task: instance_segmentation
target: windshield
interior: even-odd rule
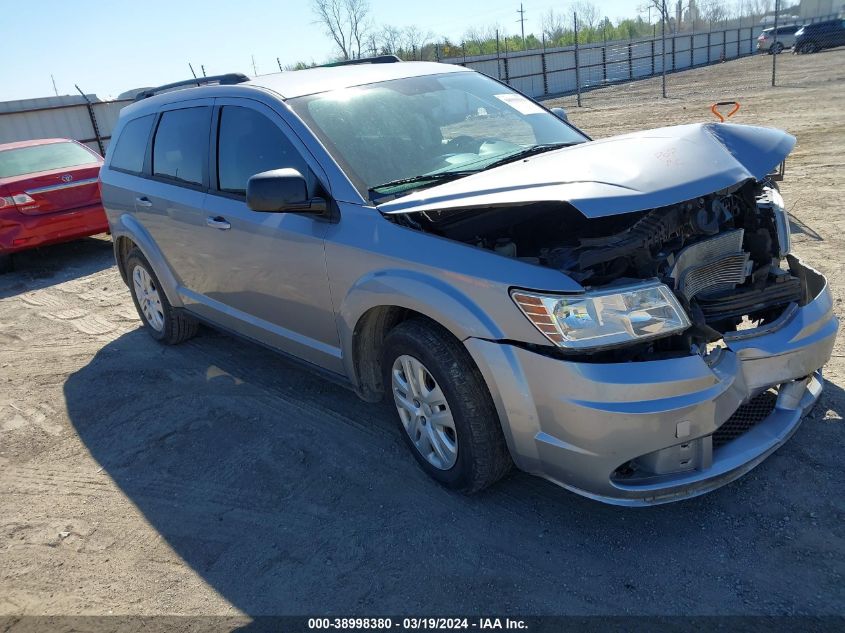
[[[292,99],[287,101],[324,144],[365,197],[374,198],[372,189],[381,194],[393,194],[442,182],[443,178],[427,178],[431,174],[456,177],[481,170],[512,155],[516,156],[539,145],[538,150],[583,142],[589,139],[529,99],[484,75],[472,72],[457,72],[387,81]]]
[[[62,169],[85,164],[93,164],[98,162],[97,157],[82,147],[74,143],[66,142],[57,142],[0,151],[0,178],[4,178],[51,170]]]

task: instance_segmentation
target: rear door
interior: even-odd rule
[[[166,105],[159,114],[155,122],[148,168],[149,175],[143,182],[143,190],[136,193],[133,203],[136,216],[153,238],[178,281],[190,288],[196,288],[199,281],[197,277],[204,269],[198,254],[206,249],[202,243],[204,224],[203,207],[209,180],[207,165],[213,99],[198,99]]]
[[[30,200],[17,204],[19,212],[28,215],[38,215],[66,211],[99,205],[100,201],[97,180],[102,159],[99,155],[80,144],[70,141],[54,142],[7,150],[0,154],[0,182],[11,196],[28,196]]]
[[[277,112],[259,102],[243,98],[217,98],[213,127],[210,171],[212,178],[205,204],[200,251],[194,249],[198,261],[192,269],[191,288],[199,294],[197,309],[207,311],[207,316],[245,334],[331,370],[342,373],[338,336],[329,290],[323,239],[329,226],[324,219],[292,213],[271,213],[250,211],[245,202],[246,183],[250,176],[268,170],[286,167],[296,169],[306,177],[311,195],[327,195],[326,181],[319,166]]]

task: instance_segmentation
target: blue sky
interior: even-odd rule
[[[7,1],[3,9],[3,22],[7,25],[0,40],[0,101],[53,95],[51,72],[55,78],[59,94],[76,94],[73,84],[104,99],[138,86],[158,85],[190,77],[189,61],[199,75],[201,63],[209,74],[238,71],[253,75],[251,58],[254,54],[259,75],[279,70],[275,59],[279,57],[283,65],[303,61],[323,62],[334,53],[333,45],[313,18],[309,0],[237,0],[233,1],[141,0],[41,0],[18,2]],[[429,0],[410,2],[395,0],[369,0],[375,24],[410,25],[459,41],[466,29],[495,24],[512,33],[518,33],[518,0]],[[540,15],[550,8],[567,11],[569,4],[544,0],[523,0],[526,16],[526,32],[539,32]],[[645,0],[613,0],[594,2],[609,18],[634,17]]]

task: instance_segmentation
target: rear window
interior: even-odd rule
[[[176,110],[165,111],[160,120],[154,141],[152,170],[154,175],[169,178],[182,183],[197,185],[203,185],[205,169],[207,161],[211,108],[203,106]]]
[[[5,178],[44,171],[63,169],[81,165],[98,163],[98,160],[94,154],[78,144],[69,142],[59,142],[0,151],[0,178]]]
[[[149,115],[128,122],[123,129],[119,137],[109,167],[133,173],[141,173],[143,166],[148,139],[155,116]]]

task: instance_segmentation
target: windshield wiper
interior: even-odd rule
[[[453,171],[438,172],[393,180],[369,188],[370,198],[377,197],[381,198],[392,194],[383,193],[379,190],[388,189],[413,184],[441,183],[460,178],[477,172],[480,170],[457,170]]]
[[[567,142],[560,142],[556,143],[547,143],[534,145],[523,149],[505,156],[486,165],[483,169],[484,171],[512,162],[538,154],[553,150],[571,146],[579,143]]]

